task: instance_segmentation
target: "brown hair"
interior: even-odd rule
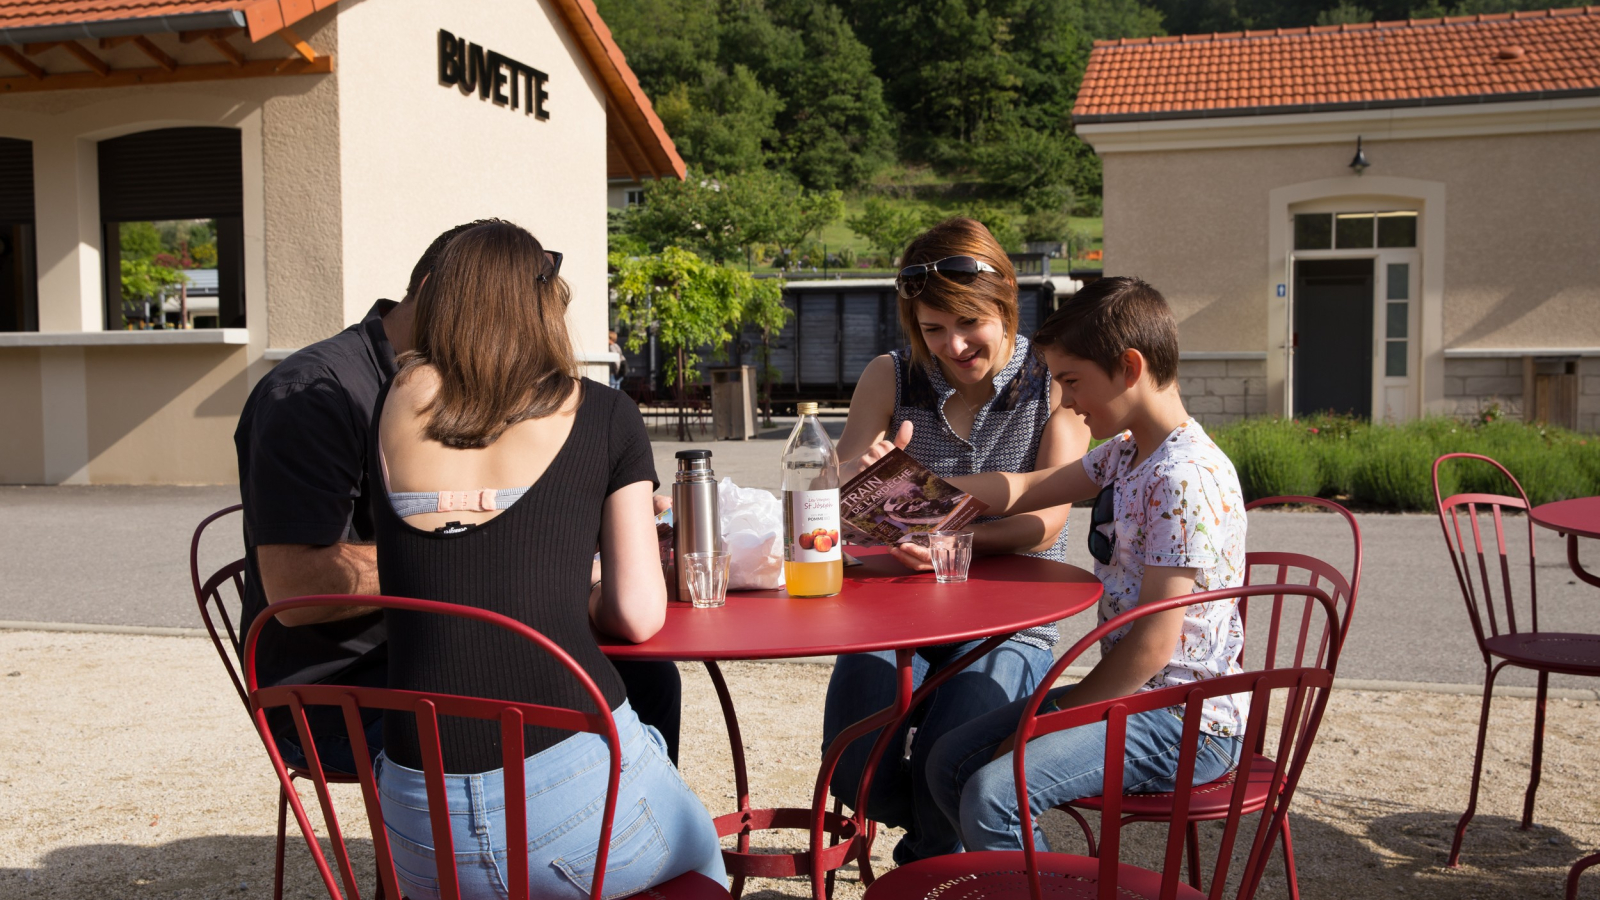
[[[413,349],[399,357],[399,377],[419,366],[432,365],[441,379],[437,394],[418,413],[427,418],[424,435],[451,448],[482,448],[494,442],[511,424],[556,413],[577,385],[575,363],[564,320],[571,293],[560,277],[547,278],[547,255],[538,240],[520,226],[496,220],[464,231],[448,243],[418,295]]]
[[[1179,355],[1178,330],[1176,320],[1162,294],[1149,284],[1136,277],[1111,277],[1098,280],[1079,291],[1050,316],[1034,335],[1034,344],[1041,349],[1052,347],[1068,354],[1093,362],[1109,375],[1115,375],[1122,367],[1121,356],[1128,349],[1138,350],[1146,359],[1151,376],[1158,387],[1165,387],[1176,379]]]
[[[964,317],[1001,319],[1007,337],[1015,336],[1018,325],[1017,283],[1014,269],[1006,253],[984,225],[970,218],[955,217],[944,220],[911,240],[902,256],[901,266],[931,263],[952,255],[968,255],[992,265],[996,273],[979,273],[970,285],[961,285],[937,273],[930,274],[920,293],[913,298],[899,298],[898,307],[901,327],[910,342],[913,359],[924,366],[931,366],[933,361],[918,323],[917,312],[919,304],[931,309]]]
[[[503,223],[499,218],[488,218],[457,225],[440,234],[433,240],[413,267],[406,291],[406,297],[413,297],[419,289],[424,279],[432,273],[444,249],[452,239],[461,233],[484,224]]]

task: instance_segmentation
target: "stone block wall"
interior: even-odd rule
[[[1207,428],[1240,420],[1245,417],[1262,415],[1267,412],[1266,362],[1260,359],[1191,359],[1179,361],[1179,387],[1187,411]]]
[[[1449,414],[1464,417],[1475,417],[1492,404],[1498,403],[1504,416],[1521,419],[1524,408],[1523,359],[1519,357],[1446,359],[1444,392]],[[1600,433],[1600,357],[1583,357],[1578,360],[1579,393],[1576,425],[1579,432]]]

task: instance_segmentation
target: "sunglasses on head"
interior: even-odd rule
[[[562,252],[545,250],[544,252],[549,271],[538,276],[539,283],[547,284],[551,278],[556,277],[559,273],[563,258]]]
[[[1114,485],[1108,485],[1097,496],[1091,511],[1090,526],[1088,534],[1088,546],[1091,556],[1102,564],[1109,565],[1113,557],[1116,541],[1114,529],[1109,535],[1101,530],[1105,526],[1112,523],[1114,518]]]
[[[970,285],[981,272],[996,273],[996,269],[991,265],[970,255],[958,255],[947,257],[930,263],[907,266],[900,271],[896,279],[898,295],[907,299],[917,297],[926,285],[930,273],[935,272],[957,284]]]

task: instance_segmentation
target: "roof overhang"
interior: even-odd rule
[[[96,18],[94,1],[85,3],[61,3],[32,15],[30,24],[0,28],[0,59],[21,74],[0,79],[0,95],[24,92],[327,73],[334,72],[334,57],[316,52],[290,28],[312,13],[335,6],[338,0],[213,0],[194,4],[211,9],[142,17]],[[591,0],[551,0],[605,91],[609,178],[636,180],[686,177],[685,164]],[[212,63],[180,63],[150,39],[175,34],[181,42],[206,41],[223,61]],[[276,37],[291,51],[285,59],[247,58],[231,40],[238,35],[251,44]],[[127,43],[135,46],[154,65],[115,69],[93,49],[106,50]],[[69,54],[81,67],[63,71],[51,64]]]
[[[1261,115],[1210,116],[1201,118],[1134,118],[1078,124],[1075,131],[1099,153],[1187,150],[1350,142],[1359,134],[1367,141],[1432,139],[1595,130],[1600,129],[1600,91],[1555,98],[1466,104],[1440,104],[1360,108]]]

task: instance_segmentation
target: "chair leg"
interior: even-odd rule
[[[1569,871],[1566,885],[1565,900],[1578,900],[1578,889],[1580,877],[1584,871],[1600,862],[1600,854],[1595,854],[1578,861]]]
[[[1286,877],[1289,900],[1299,900],[1300,894],[1298,888],[1297,874],[1290,828],[1290,817],[1286,812],[1283,821],[1282,840],[1284,852]]]
[[[833,900],[836,870],[829,869],[826,876],[825,894],[828,900]],[[829,828],[829,846],[838,845],[840,836],[839,831],[834,828]],[[842,816],[843,806],[842,798],[836,798],[833,807],[834,816]]]
[[[1201,890],[1199,837],[1197,823],[1192,820],[1187,823],[1187,861],[1190,886],[1197,891]]]
[[[1540,781],[1542,765],[1542,755],[1545,727],[1548,672],[1540,671],[1538,681],[1535,726],[1530,780],[1526,793],[1521,828],[1526,831],[1532,827],[1533,814],[1536,792]]]
[[[1480,720],[1468,806],[1458,823],[1447,862],[1448,867],[1458,867],[1461,846],[1466,828],[1474,815],[1479,792],[1482,766],[1494,681],[1501,666],[1496,666],[1487,670],[1481,707]]]
[[[274,882],[274,900],[282,900],[284,864],[286,836],[286,826],[288,798],[286,789],[280,786],[280,794],[278,810],[278,822]]]

